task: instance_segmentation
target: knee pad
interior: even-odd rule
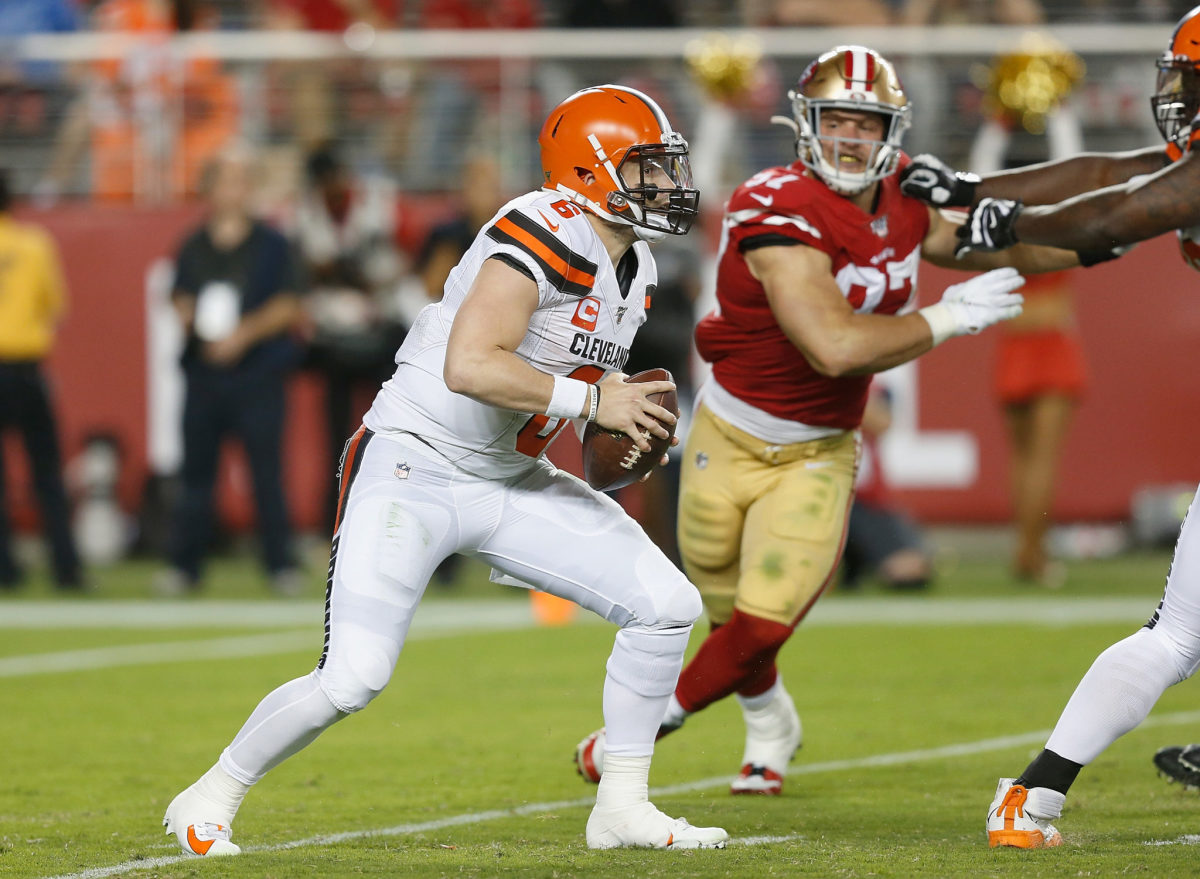
[[[320,687],[333,706],[343,713],[353,713],[362,709],[384,689],[390,678],[394,665],[390,653],[381,645],[372,645],[370,639],[360,639],[350,638],[348,645],[329,654],[323,667],[316,672]]]
[[[668,629],[683,626],[690,628],[703,611],[703,605],[697,588],[656,548],[651,548],[641,554],[634,567],[634,576],[639,586],[639,593],[628,604],[634,616],[623,625],[653,629]]]
[[[623,628],[617,633],[613,649],[606,666],[607,673],[612,680],[641,695],[654,698],[668,696],[674,691],[683,663],[684,656],[691,630],[691,624],[671,627],[649,628],[635,625]]]

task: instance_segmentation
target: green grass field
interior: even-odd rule
[[[339,724],[252,790],[234,826],[244,854],[235,860],[184,859],[158,825],[168,800],[210,765],[260,697],[277,684],[310,670],[321,646],[320,582],[302,600],[268,603],[248,563],[219,562],[208,595],[183,602],[149,602],[150,565],[134,563],[97,573],[98,594],[57,602],[42,582],[0,603],[0,875],[29,877],[588,876],[1024,876],[1197,875],[1200,796],[1157,779],[1149,758],[1158,745],[1200,739],[1200,701],[1192,683],[1168,692],[1145,725],[1117,743],[1080,777],[1059,826],[1067,843],[1052,852],[989,851],[981,827],[997,778],[1023,769],[1096,653],[1143,622],[1159,597],[1169,558],[1160,553],[1073,564],[1067,589],[1051,594],[1010,582],[998,562],[959,561],[926,596],[889,596],[876,590],[826,597],[780,658],[806,727],[806,739],[781,798],[731,798],[724,788],[741,755],[741,716],[732,700],[711,707],[659,745],[651,780],[664,810],[728,828],[737,843],[718,852],[589,852],[582,836],[592,789],[577,779],[569,759],[576,741],[600,723],[600,685],[613,631],[588,621],[558,629],[529,627],[524,594],[483,584],[484,572],[472,566],[453,590],[431,591],[389,689],[365,712]]]

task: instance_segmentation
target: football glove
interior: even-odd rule
[[[900,185],[902,193],[937,207],[963,207],[973,203],[976,186],[982,181],[976,173],[955,171],[933,155],[922,154],[913,158],[912,162],[900,174]]]
[[[1018,242],[1014,226],[1023,206],[1022,202],[1007,199],[983,198],[970,212],[966,220],[956,231],[958,242],[954,252],[956,258],[960,259],[971,251],[992,252],[1010,248]]]
[[[919,311],[929,324],[935,345],[952,337],[967,334],[975,334],[996,323],[1016,317],[1022,312],[1023,296],[1015,291],[1025,284],[1025,278],[1013,267],[1004,267],[975,276],[966,281],[947,288],[938,304],[924,308]]]

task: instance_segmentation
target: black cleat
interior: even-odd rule
[[[1191,744],[1184,746],[1166,746],[1157,751],[1152,759],[1160,774],[1171,782],[1180,782],[1186,789],[1193,790],[1200,789],[1200,745]]]

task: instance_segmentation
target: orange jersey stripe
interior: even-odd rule
[[[496,222],[495,226],[516,240],[527,249],[557,271],[568,281],[590,287],[594,286],[595,276],[571,265],[552,251],[542,242],[530,233],[518,226],[504,216]]]

